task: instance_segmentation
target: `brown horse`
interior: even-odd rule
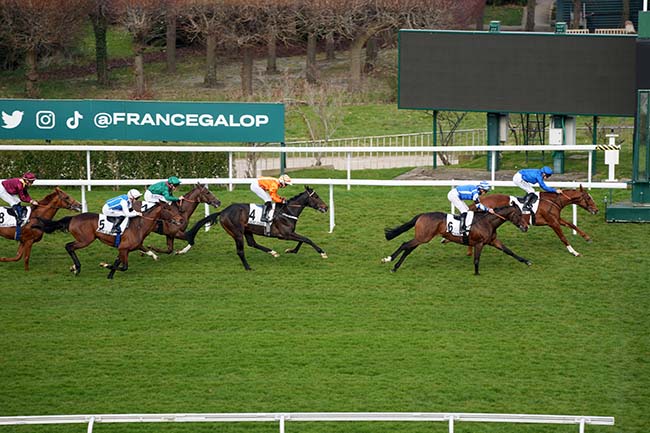
[[[599,210],[590,194],[581,185],[579,189],[563,189],[561,194],[555,193],[541,192],[538,208],[535,213],[534,226],[548,226],[552,228],[556,234],[564,244],[569,252],[575,256],[581,255],[572,247],[562,231],[562,226],[571,228],[581,235],[587,242],[591,242],[591,238],[583,231],[573,224],[561,218],[561,212],[564,207],[571,204],[576,204],[592,214],[597,214]],[[480,201],[487,206],[492,207],[502,206],[516,200],[516,202],[521,203],[520,199],[507,195],[499,194],[481,195]],[[475,204],[470,208],[475,210]],[[470,249],[467,254],[472,254]]]
[[[95,213],[83,213],[76,216],[64,218],[58,221],[40,220],[40,225],[45,233],[51,233],[57,230],[69,231],[76,240],[65,244],[66,250],[74,262],[69,270],[76,275],[80,273],[81,265],[75,251],[87,247],[96,239],[111,247],[115,247],[116,236],[98,232],[99,215]],[[179,221],[178,216],[174,216],[171,206],[165,203],[159,203],[143,213],[142,217],[132,217],[128,226],[121,236],[121,243],[117,246],[118,256],[113,265],[104,263],[100,265],[109,269],[108,279],[112,279],[116,270],[124,271],[128,270],[128,254],[132,251],[142,249],[142,243],[145,238],[155,227],[159,221]]]
[[[255,240],[254,235],[264,235],[264,226],[249,224],[250,204],[236,203],[226,207],[223,211],[211,214],[196,223],[186,234],[186,240],[193,245],[195,235],[200,228],[208,223],[214,224],[218,219],[224,229],[235,241],[238,256],[246,270],[251,270],[244,253],[244,237],[248,245],[268,253],[275,257],[280,256],[276,251],[258,244]],[[286,253],[297,253],[304,242],[310,245],[324,258],[328,255],[310,239],[295,232],[296,225],[299,217],[305,207],[310,207],[320,212],[327,212],[328,208],[315,191],[306,185],[305,191],[288,200],[286,204],[278,204],[275,211],[276,217],[273,222],[269,236],[281,239],[299,241],[295,248],[285,250]]]
[[[172,211],[182,218],[182,224],[174,224],[167,221],[166,220],[156,226],[154,233],[165,235],[167,242],[167,249],[160,249],[153,246],[148,246],[147,249],[160,253],[171,254],[173,250],[174,240],[177,239],[186,240],[185,231],[192,215],[200,203],[206,203],[218,208],[221,203],[205,185],[197,183],[193,189],[188,193],[184,195],[184,200],[172,203]],[[187,253],[193,244],[188,244],[184,249],[175,252],[181,254]],[[151,256],[157,260],[155,254]]]
[[[38,222],[38,218],[49,219],[53,218],[56,213],[60,209],[66,209],[78,212],[82,209],[81,204],[57,186],[54,191],[39,201],[39,204],[32,206],[32,210],[29,221],[22,227],[16,256],[12,258],[0,258],[0,262],[13,262],[18,261],[22,257],[24,261],[24,270],[29,272],[29,261],[33,244],[40,241],[43,236],[43,231],[33,227],[34,223]],[[0,229],[0,235],[8,239],[15,239],[16,230],[15,227],[4,227]]]
[[[527,259],[519,256],[505,246],[497,237],[496,229],[506,221],[510,221],[522,231],[527,231],[528,225],[520,209],[516,206],[506,206],[493,209],[495,214],[484,212],[476,212],[466,242],[462,236],[457,236],[448,231],[447,222],[447,213],[435,212],[418,214],[408,222],[400,226],[390,229],[385,229],[385,238],[390,240],[415,227],[415,238],[400,245],[398,249],[389,256],[381,260],[382,263],[388,263],[393,261],[401,254],[400,258],[391,271],[395,272],[411,252],[420,245],[431,241],[436,235],[440,235],[445,239],[452,242],[474,246],[474,265],[475,275],[479,275],[479,263],[482,250],[485,245],[490,245],[513,257],[517,260],[530,266],[531,262]]]

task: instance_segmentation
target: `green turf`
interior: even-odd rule
[[[298,254],[275,257],[246,248],[252,272],[243,271],[231,239],[220,227],[198,234],[196,246],[186,256],[164,256],[158,262],[132,253],[129,270],[108,281],[98,262],[114,260],[116,251],[98,242],[79,252],[83,272],[76,278],[67,271],[71,261],[62,246],[72,238],[66,232],[49,235],[34,248],[30,273],[23,273],[22,263],[0,263],[0,318],[0,403],[3,415],[110,413],[335,411],[403,411],[578,414],[616,417],[616,427],[587,427],[590,432],[640,432],[648,429],[647,410],[650,404],[649,349],[647,224],[606,224],[602,214],[594,217],[579,209],[579,226],[594,238],[593,244],[569,235],[582,257],[572,257],[548,227],[534,227],[525,235],[508,223],[498,231],[504,243],[532,261],[530,268],[491,248],[484,249],[480,276],[474,276],[472,262],[461,245],[432,242],[417,249],[394,275],[380,260],[413,235],[411,231],[388,243],[383,237],[383,227],[401,224],[419,212],[449,209],[445,188],[335,187],[336,229],[328,234],[329,215],[306,209],[297,228],[324,248],[331,258],[323,260],[307,245]],[[277,424],[97,425],[95,432],[277,432]],[[290,432],[447,432],[446,424],[311,423],[287,425]],[[456,432],[575,432],[578,426],[544,426],[456,424]],[[83,426],[1,427],[2,432],[80,432]],[[243,186],[233,192],[215,190],[224,205],[254,200]],[[112,191],[96,189],[89,194],[90,209],[96,211]],[[293,244],[275,239],[261,239],[262,243],[281,252]],[[0,245],[1,256],[14,256],[16,244],[4,239]],[[607,191],[593,191],[594,200],[601,206]],[[164,238],[152,234],[147,241],[162,246]],[[327,203],[328,189],[321,186],[315,189]],[[46,190],[36,190],[34,197],[45,195]]]

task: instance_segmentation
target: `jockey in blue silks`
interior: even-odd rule
[[[451,189],[447,196],[450,202],[458,209],[461,214],[461,231],[465,231],[465,218],[469,208],[463,200],[472,200],[476,205],[477,209],[485,212],[494,213],[493,209],[486,206],[480,202],[480,195],[481,195],[489,191],[491,187],[488,182],[482,181],[477,185],[462,185],[455,188]]]
[[[560,189],[556,189],[546,185],[545,180],[549,178],[553,173],[552,168],[545,166],[540,169],[523,169],[517,172],[513,177],[513,183],[522,189],[527,193],[524,200],[523,209],[528,211],[532,211],[532,205],[536,197],[533,185],[538,184],[544,191],[558,194],[562,192]]]

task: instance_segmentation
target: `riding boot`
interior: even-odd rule
[[[123,221],[125,217],[118,217],[118,219],[117,220],[113,222],[113,226],[111,230],[110,234],[114,234],[116,235],[120,233],[121,233],[121,224]]]
[[[525,196],[524,200],[523,205],[522,207],[523,211],[532,213],[532,206],[534,202],[536,199],[536,197],[534,193],[529,193]]]
[[[23,217],[23,207],[19,204],[17,204],[12,206],[13,209],[15,213],[16,223],[17,227],[22,225]]]
[[[269,222],[269,220],[268,215],[272,205],[272,202],[270,201],[266,202],[265,202],[262,214],[261,221],[264,222]]]
[[[467,214],[466,212],[462,212],[460,216],[460,230],[461,235],[464,235],[466,232],[466,220]]]

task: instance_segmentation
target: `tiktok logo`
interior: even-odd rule
[[[69,129],[77,129],[79,126],[79,122],[82,118],[83,120],[83,115],[77,111],[75,109],[73,116],[69,118],[66,120],[66,124]]]

